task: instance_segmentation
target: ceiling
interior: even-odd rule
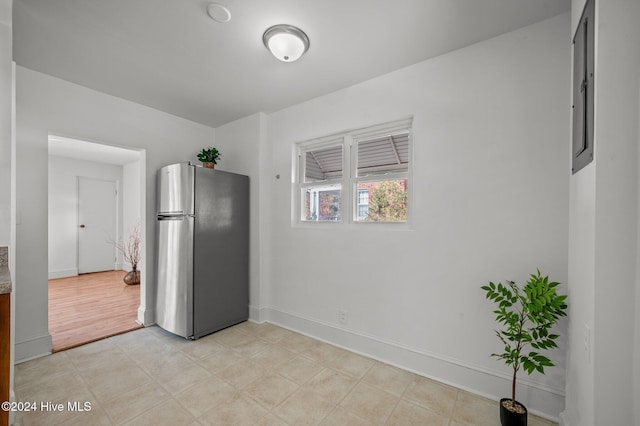
[[[548,18],[569,10],[571,0],[217,0],[231,11],[231,22],[217,23],[206,14],[208,0],[13,0],[13,57],[18,65],[213,127],[262,111],[269,113],[442,54]],[[295,25],[305,30],[312,44],[307,54],[295,63],[283,63],[272,57],[262,44],[262,34],[268,27],[280,23]]]

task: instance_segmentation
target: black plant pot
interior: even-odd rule
[[[502,426],[527,426],[527,411],[526,407],[522,404],[516,401],[516,403],[522,407],[525,413],[519,413],[510,411],[503,405],[503,401],[511,401],[511,398],[504,398],[500,400],[500,421]]]

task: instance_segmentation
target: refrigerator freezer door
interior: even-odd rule
[[[194,250],[194,338],[198,338],[207,334],[235,324],[247,320],[249,296],[248,292],[249,270],[249,177],[241,175],[203,168],[195,168],[196,179]]]
[[[194,167],[188,163],[177,163],[160,168],[157,174],[157,214],[164,214],[177,213],[182,214],[194,214]]]
[[[193,240],[194,218],[180,215],[166,216],[158,215],[157,220],[156,233],[158,241],[158,257],[156,313],[156,321],[159,326],[168,331],[184,337],[193,337]]]

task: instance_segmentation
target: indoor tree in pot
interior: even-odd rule
[[[497,304],[497,309],[493,311],[497,321],[503,327],[495,332],[504,345],[504,353],[491,355],[504,361],[513,371],[511,398],[503,398],[500,402],[500,417],[502,426],[527,425],[527,411],[523,404],[516,401],[516,384],[517,374],[521,367],[529,374],[537,371],[544,374],[544,368],[555,365],[546,357],[538,352],[557,347],[556,340],[559,336],[550,332],[561,316],[566,316],[566,295],[560,295],[556,293],[557,282],[549,282],[548,276],[543,277],[538,269],[537,274],[531,274],[527,283],[522,289],[514,281],[507,281],[506,285],[490,283],[481,287],[486,293],[486,298]],[[526,353],[528,347],[532,348]]]
[[[197,156],[198,160],[202,162],[204,167],[210,168],[214,168],[221,155],[218,150],[214,147],[210,147],[206,148],[203,148]]]

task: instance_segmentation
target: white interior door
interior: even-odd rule
[[[114,270],[116,261],[116,249],[113,243],[116,239],[116,217],[117,201],[116,182],[82,177],[78,177],[78,273],[84,273]]]

